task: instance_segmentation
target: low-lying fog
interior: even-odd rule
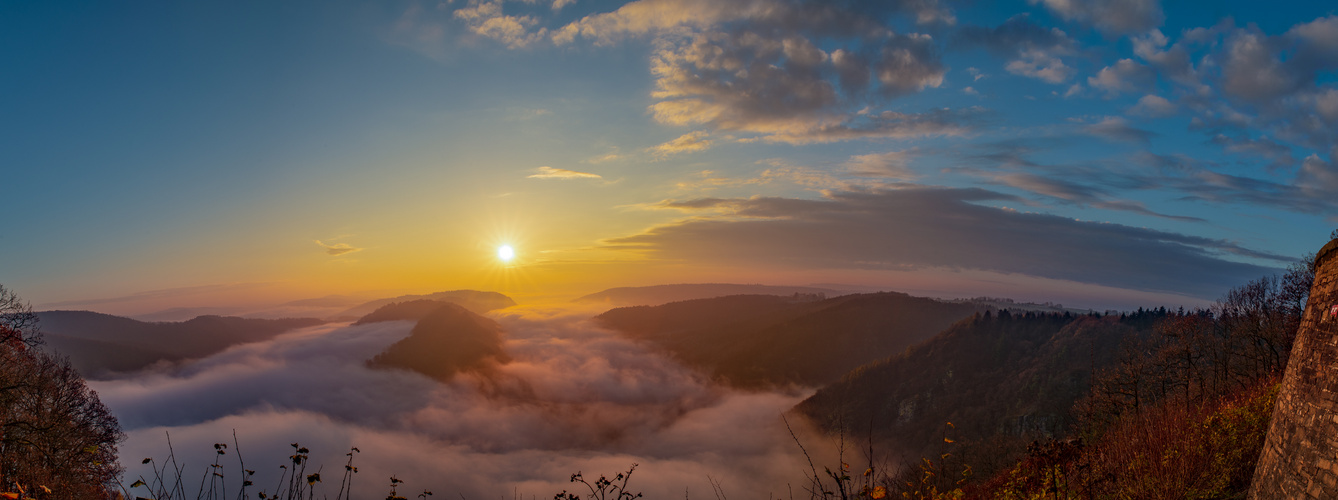
[[[579,470],[591,480],[639,465],[628,488],[654,498],[713,497],[710,480],[718,481],[727,493],[743,498],[801,495],[808,465],[779,416],[808,393],[746,393],[720,387],[665,357],[590,324],[587,312],[512,309],[491,315],[507,332],[506,351],[515,360],[486,375],[466,373],[445,384],[408,371],[368,369],[364,362],[410,332],[414,322],[400,321],[355,326],[332,324],[295,331],[266,342],[242,345],[169,371],[143,373],[116,380],[89,382],[127,430],[128,438],[119,448],[128,483],[141,475],[153,479],[142,457],[167,458],[169,431],[178,462],[186,465],[189,492],[193,492],[207,465],[215,459],[213,443],[230,445],[223,461],[230,491],[235,491],[240,471],[232,435],[235,429],[246,468],[257,470],[254,490],[273,492],[294,441],[312,450],[308,474],[320,468],[323,481],[317,495],[335,496],[348,449],[358,447],[352,498],[376,498],[387,493],[390,475],[406,481],[398,493],[409,498],[427,488],[438,498],[550,498],[560,490],[574,490],[567,478]],[[798,429],[810,451],[826,455],[833,443]]]

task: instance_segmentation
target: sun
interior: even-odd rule
[[[509,245],[503,245],[497,248],[497,258],[504,262],[508,262],[512,260],[515,256],[515,252],[513,248]]]

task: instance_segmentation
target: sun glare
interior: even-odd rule
[[[497,248],[497,255],[500,260],[504,262],[509,262],[515,257],[515,253],[513,248],[509,245],[503,245]]]

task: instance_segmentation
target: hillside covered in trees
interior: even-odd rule
[[[43,341],[37,316],[15,293],[0,286],[0,494],[17,499],[25,490],[33,494],[24,498],[47,498],[55,500],[96,500],[113,497],[110,492],[119,478],[121,468],[117,462],[117,445],[123,437],[118,421],[87,386],[79,373],[69,362],[38,349]]]
[[[798,405],[793,412],[808,417],[828,433],[861,443],[900,464],[878,468],[869,452],[870,472],[862,482],[814,473],[810,480],[819,491],[836,491],[837,485],[898,491],[913,498],[1179,498],[1227,498],[1245,494],[1268,426],[1279,376],[1285,368],[1315,272],[1307,259],[1281,276],[1264,277],[1231,290],[1210,308],[1190,311],[1157,309],[1115,314],[1012,313],[1008,311],[978,313],[902,353],[857,368]]]
[[[639,306],[613,309],[594,318],[598,323],[635,339],[658,346],[689,366],[698,367],[723,382],[740,387],[759,388],[795,384],[812,386],[833,382],[849,370],[900,351],[931,336],[960,319],[985,308],[975,303],[949,303],[892,292],[850,295],[827,299],[799,294],[790,296],[740,295],[677,302],[656,306]]]
[[[70,363],[86,377],[101,378],[117,372],[135,371],[160,362],[174,362],[210,355],[237,344],[267,340],[294,329],[318,325],[326,321],[312,318],[280,319],[256,319],[221,316],[201,316],[182,322],[145,322],[123,317],[87,311],[44,311],[35,314],[42,326],[45,350],[69,358]]]

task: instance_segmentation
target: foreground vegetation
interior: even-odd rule
[[[0,498],[30,498],[82,500],[108,499],[121,471],[116,461],[117,443],[124,437],[116,419],[87,387],[77,371],[66,361],[38,350],[42,340],[33,311],[14,293],[0,285]]]
[[[979,314],[899,356],[860,368],[797,407],[837,435],[869,435],[859,458],[869,464],[864,476],[848,473],[849,466],[814,469],[809,481],[815,496],[829,498],[871,497],[1016,499],[1067,498],[1244,498],[1267,432],[1274,402],[1314,277],[1309,258],[1280,277],[1264,277],[1232,290],[1210,308],[1192,311],[1145,310],[1127,314]],[[896,455],[926,458],[877,467],[877,448],[883,447],[881,462],[895,461]]]

